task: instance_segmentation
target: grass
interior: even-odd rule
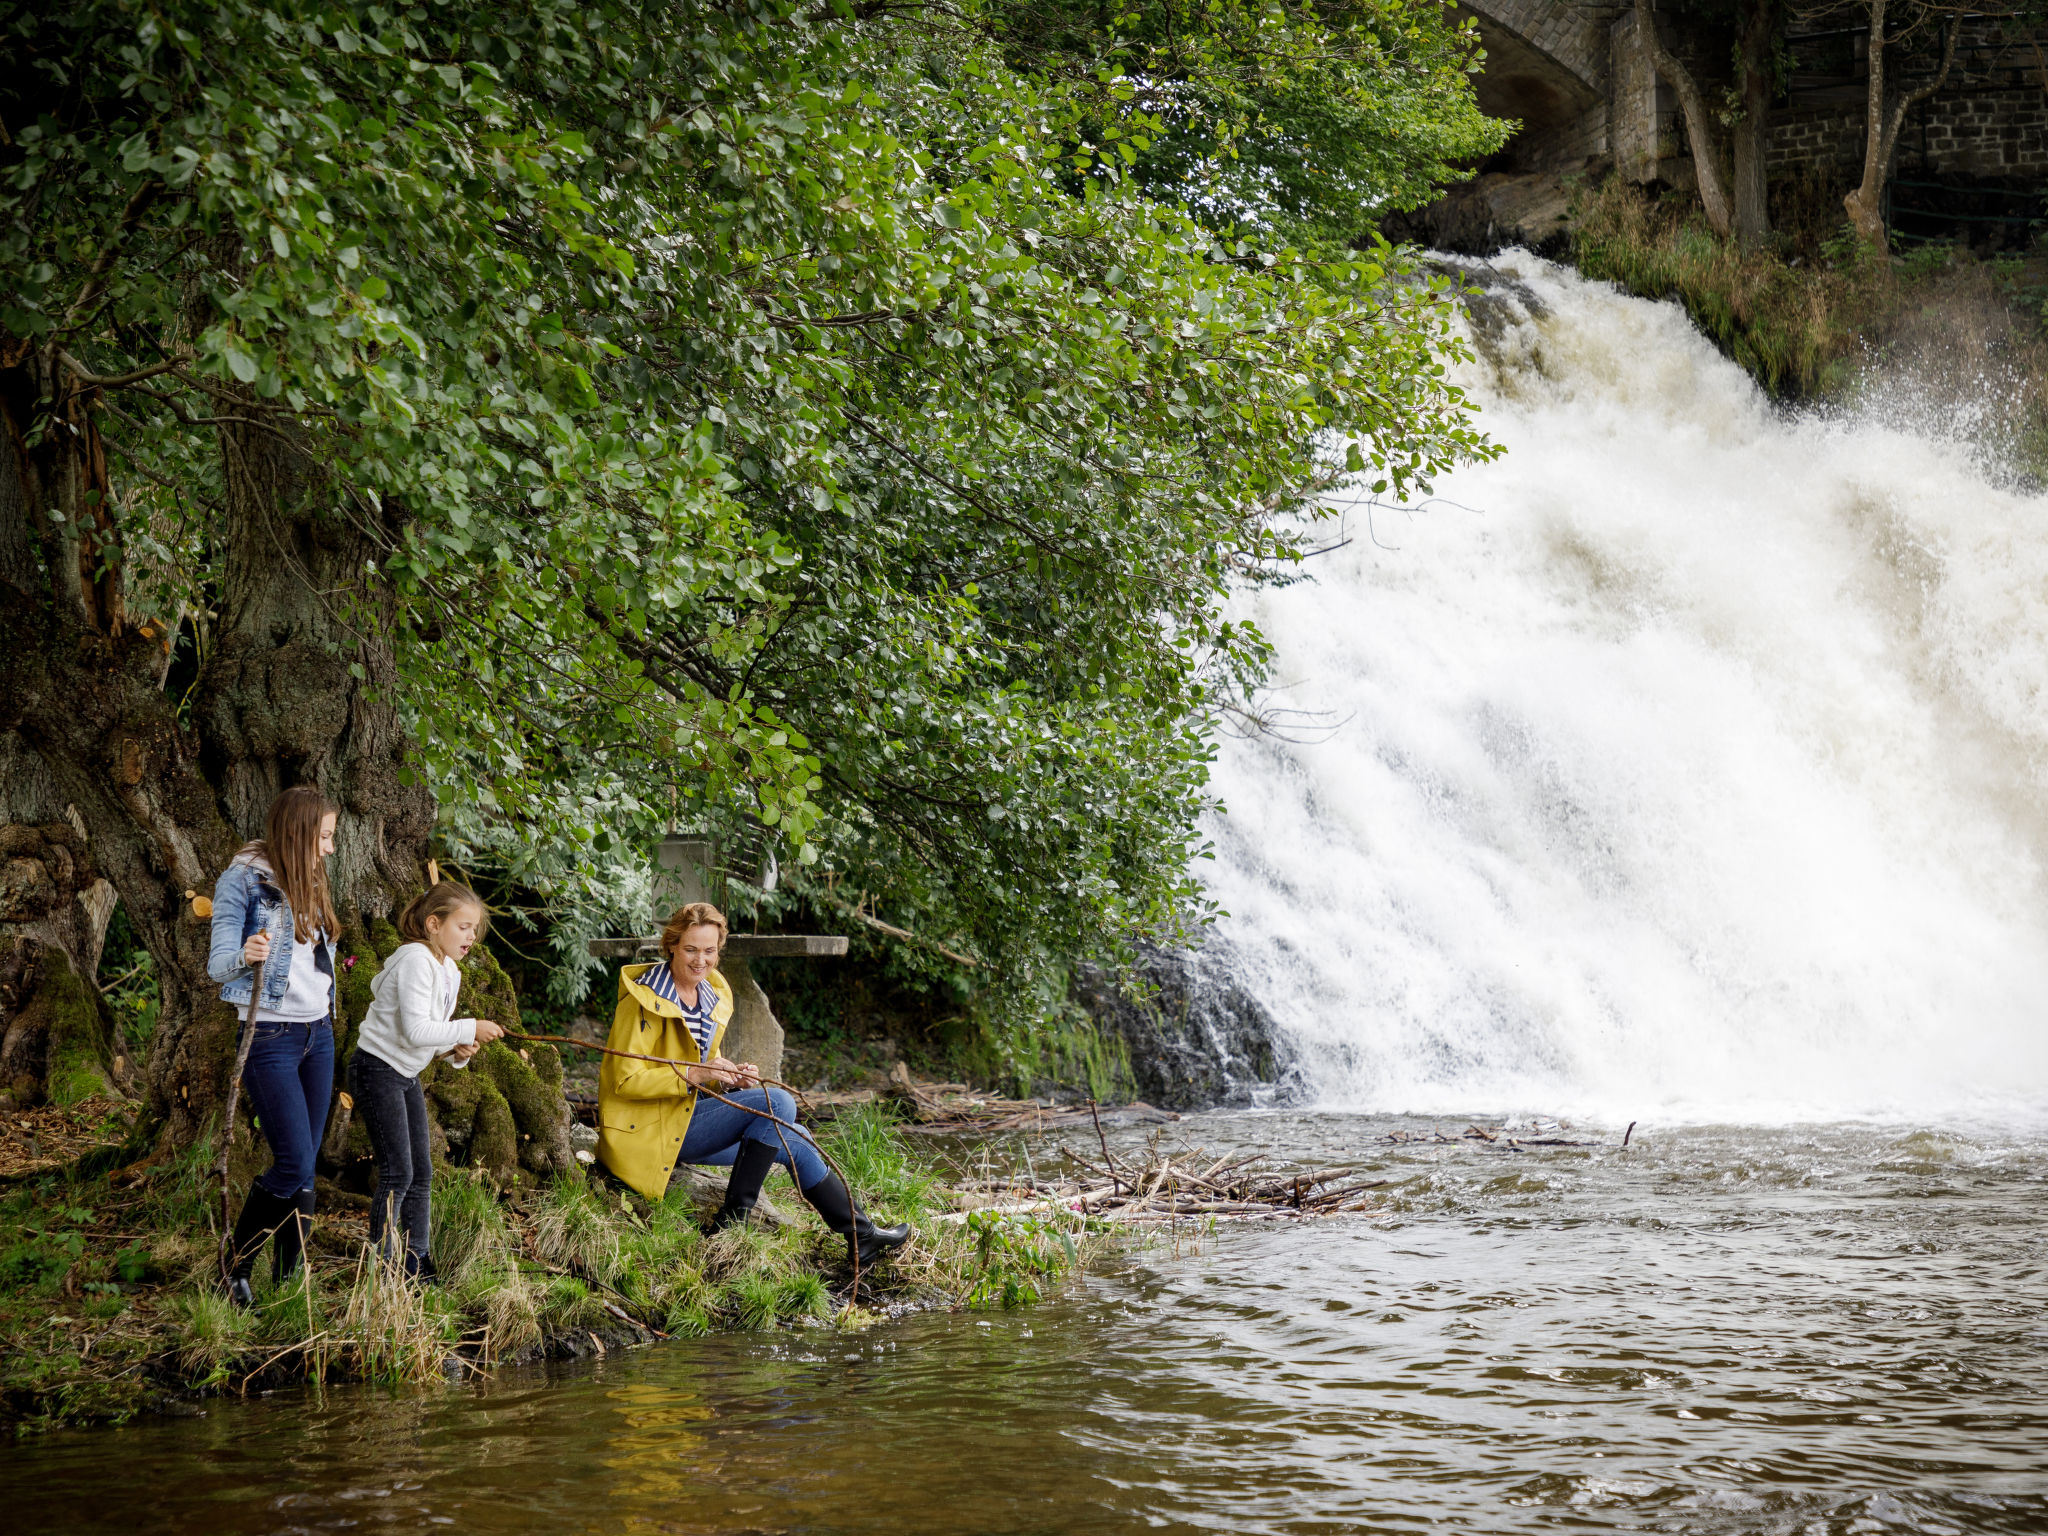
[[[484,1178],[456,1168],[436,1175],[432,1243],[441,1282],[419,1286],[378,1258],[359,1215],[326,1211],[317,1219],[306,1266],[288,1283],[271,1285],[267,1259],[256,1266],[257,1306],[245,1312],[228,1305],[216,1278],[219,1208],[209,1149],[200,1145],[131,1187],[116,1186],[106,1171],[45,1173],[0,1198],[0,1422],[24,1431],[76,1422],[122,1422],[169,1396],[226,1392],[298,1381],[365,1381],[419,1387],[595,1335],[608,1347],[644,1341],[650,1330],[673,1337],[797,1326],[867,1326],[887,1307],[1014,1307],[1036,1302],[1110,1241],[1080,1218],[936,1220],[948,1202],[939,1170],[897,1130],[887,1109],[867,1106],[830,1124],[819,1138],[878,1221],[911,1220],[919,1235],[893,1262],[864,1275],[859,1298],[848,1297],[843,1243],[820,1225],[779,1171],[762,1198],[782,1219],[704,1236],[701,1211],[684,1194],[650,1203],[576,1176],[502,1200]]]
[[[1899,384],[1931,407],[1971,404],[1979,446],[2004,469],[2037,480],[2048,478],[2048,251],[1979,258],[1963,247],[1937,243],[1917,244],[1894,256],[1864,247],[1839,226],[1838,206],[1823,200],[1785,211],[1785,232],[1772,243],[1747,252],[1708,231],[1690,198],[1653,199],[1615,179],[1580,194],[1574,209],[1573,259],[1581,272],[1646,297],[1675,299],[1724,351],[1778,398],[1847,402]]]

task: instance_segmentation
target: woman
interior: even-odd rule
[[[672,915],[661,934],[661,961],[623,968],[609,1046],[614,1051],[686,1063],[683,1067],[607,1054],[601,1071],[598,1157],[615,1176],[650,1200],[662,1199],[676,1163],[732,1165],[726,1196],[710,1230],[746,1222],[770,1169],[778,1162],[790,1168],[798,1188],[831,1230],[847,1238],[850,1261],[866,1269],[908,1240],[908,1224],[879,1229],[857,1208],[844,1182],[828,1167],[806,1131],[796,1128],[794,1100],[785,1090],[761,1086],[756,1066],[731,1062],[719,1052],[734,1007],[731,989],[715,967],[728,934],[725,916],[709,903],[691,903]]]
[[[334,1072],[334,953],[338,930],[324,860],[334,852],[337,812],[313,786],[299,786],[280,793],[267,812],[263,838],[241,848],[214,887],[209,968],[225,1002],[237,1006],[247,1030],[252,1006],[257,1015],[243,1075],[251,1109],[272,1152],[273,1165],[253,1181],[233,1230],[228,1281],[230,1299],[241,1308],[254,1304],[250,1278],[258,1251],[274,1232],[272,1275],[280,1284],[298,1270],[315,1202],[315,1158],[330,1106]],[[255,968],[263,965],[263,994],[254,998]]]

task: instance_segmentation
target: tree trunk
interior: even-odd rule
[[[186,725],[162,688],[173,636],[123,618],[117,548],[102,509],[110,493],[91,397],[50,353],[8,340],[0,349],[0,616],[17,642],[0,655],[0,729],[13,729],[46,766],[57,794],[76,809],[89,834],[94,869],[112,884],[156,964],[163,1004],[144,1084],[167,1147],[197,1140],[221,1105],[232,1060],[233,1018],[207,974],[208,927],[185,894],[206,895],[238,844],[259,832],[270,795],[291,783],[317,782],[343,807],[333,877],[344,923],[388,912],[399,894],[419,888],[432,816],[431,794],[397,782],[404,742],[392,705],[395,677],[386,603],[364,575],[364,555],[382,529],[325,505],[311,459],[276,429],[223,427],[230,547],[222,612]]]
[[[1733,131],[1733,188],[1730,231],[1744,250],[1758,246],[1771,232],[1768,204],[1768,159],[1771,100],[1774,93],[1774,49],[1780,21],[1778,0],[1747,0],[1737,47],[1738,86],[1741,106]]]
[[[422,888],[434,807],[430,790],[407,776],[394,643],[398,612],[375,561],[400,536],[401,508],[364,506],[338,487],[295,422],[231,387],[189,380],[215,397],[224,494],[221,601],[185,720],[164,687],[176,636],[128,621],[95,393],[62,352],[0,335],[0,624],[13,643],[0,649],[0,745],[18,744],[1,787],[62,808],[62,817],[0,830],[28,853],[0,864],[0,900],[47,929],[45,949],[0,955],[0,1022],[29,1015],[24,989],[72,980],[64,997],[101,1006],[92,980],[113,891],[155,964],[162,1005],[143,1080],[161,1154],[195,1143],[217,1122],[232,1070],[235,1021],[206,970],[211,925],[195,908],[242,841],[259,834],[272,796],[292,784],[317,783],[341,809],[330,875],[344,932],[341,1050],[368,1003],[369,981],[399,939],[387,921],[399,902]],[[559,1062],[549,1047],[517,1051],[496,1043],[464,1074],[436,1069],[437,1137],[501,1184],[572,1170]],[[467,962],[462,1003],[516,1026],[519,1004],[502,972],[481,952]],[[73,1035],[45,1031],[44,1058],[74,1062]],[[327,1138],[328,1150],[361,1152],[359,1133]],[[18,901],[3,885],[20,876]],[[252,1139],[238,1155],[261,1156]]]
[[[1663,46],[1648,0],[1634,0],[1638,25],[1658,76],[1671,85],[1680,102],[1703,210],[1711,228],[1720,236],[1727,237],[1733,228],[1731,201],[1712,131],[1712,121],[1701,89],[1687,68]]]
[[[1896,143],[1908,109],[1941,89],[1951,71],[1959,39],[1961,16],[1952,16],[1944,31],[1943,56],[1937,75],[1928,84],[1893,101],[1887,101],[1887,68],[1890,40],[1886,35],[1888,0],[1869,0],[1870,25],[1866,90],[1866,146],[1861,181],[1844,198],[1845,210],[1859,241],[1882,252],[1889,246],[1882,208]]]
[[[48,770],[15,732],[0,732],[0,1106],[27,1107],[49,1100],[71,1102],[89,1095],[127,1089],[131,1059],[93,980],[115,897],[110,883],[96,876],[82,822],[59,801]]]

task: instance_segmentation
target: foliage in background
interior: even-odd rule
[[[1885,391],[1887,408],[1911,410],[1924,430],[1942,434],[1967,429],[1972,446],[2008,474],[2048,479],[2048,250],[1979,260],[1967,248],[1930,242],[1898,258],[1879,255],[1839,224],[1807,229],[1792,259],[1769,250],[1745,250],[1712,234],[1680,199],[1653,201],[1617,180],[1581,196],[1575,209],[1574,259],[1581,271],[1645,297],[1677,299],[1706,334],[1776,397],[1842,403]]]
[[[983,21],[1011,61],[1025,69],[1073,84],[1091,104],[1080,121],[1086,149],[1105,165],[1125,164],[1148,197],[1188,210],[1221,231],[1254,230],[1310,245],[1350,246],[1376,213],[1420,207],[1505,143],[1515,124],[1480,113],[1470,83],[1485,62],[1473,20],[1430,0],[1324,0],[1286,6],[1270,0],[1136,0],[1110,7],[1074,0],[994,0]]]
[[[1435,2],[1136,13],[1090,41],[1072,17],[916,6],[869,13],[789,0],[651,6],[538,0],[396,9],[355,0],[87,1],[0,9],[11,145],[0,158],[0,330],[90,382],[116,488],[107,509],[131,611],[202,657],[237,547],[213,425],[229,417],[290,438],[326,476],[314,492],[365,538],[405,718],[445,815],[443,846],[560,906],[563,950],[637,901],[637,845],[676,822],[714,830],[749,863],[828,871],[982,964],[997,1014],[1022,1016],[1047,992],[1050,957],[1177,931],[1200,912],[1193,876],[1213,708],[1261,675],[1262,637],[1223,616],[1227,592],[1289,563],[1321,493],[1348,474],[1396,495],[1482,445],[1442,364],[1458,352],[1447,299],[1384,246],[1359,256],[1289,246],[1295,231],[1336,233],[1369,201],[1413,201],[1490,133],[1469,102],[1470,43]]]

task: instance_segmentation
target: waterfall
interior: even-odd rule
[[[1275,644],[1271,733],[1224,741],[1213,784],[1228,811],[1211,819],[1219,947],[1273,1016],[1290,1069],[1328,1107],[1457,1114],[1476,1110],[1756,1121],[1876,1116],[2040,1117],[2048,1100],[2048,496],[2000,483],[1936,412],[1789,413],[1775,407],[1672,306],[1628,298],[1522,253],[1508,254],[1473,322],[1482,358],[1461,372],[1503,457],[1447,475],[1421,507],[1346,506],[1303,581],[1254,593],[1242,605]]]

